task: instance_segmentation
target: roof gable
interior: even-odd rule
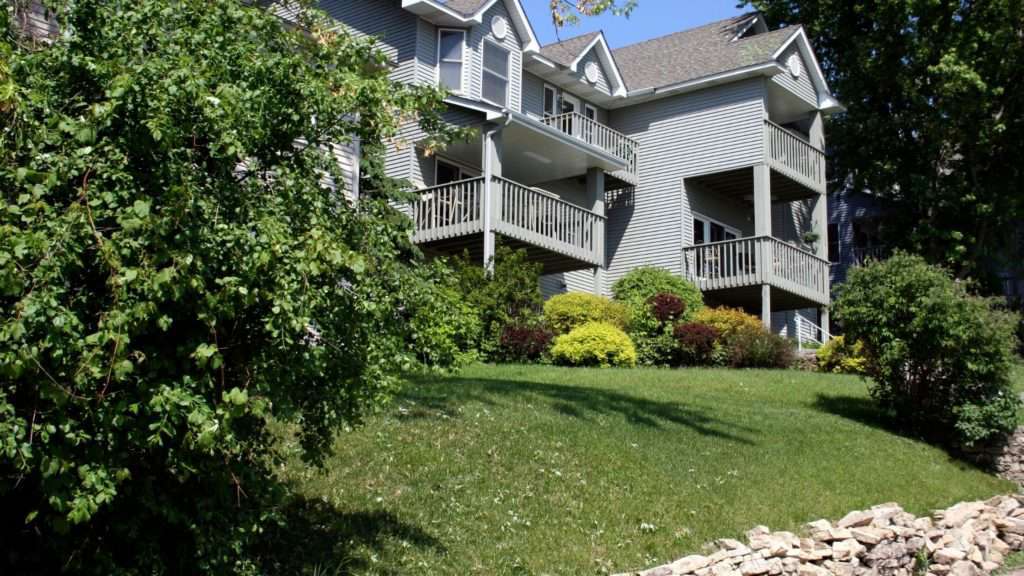
[[[402,7],[437,25],[446,26],[456,26],[475,25],[483,23],[483,16],[496,2],[504,2],[517,33],[522,40],[523,52],[536,52],[540,47],[533,29],[519,0],[402,0]]]
[[[593,32],[541,47],[540,56],[554,63],[567,68],[574,73],[582,73],[580,66],[584,59],[593,54],[597,59],[610,86],[610,93],[615,96],[625,97],[627,93],[627,87],[613,54],[609,48],[603,32]]]

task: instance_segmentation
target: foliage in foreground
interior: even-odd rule
[[[962,283],[953,280],[945,270],[928,264],[920,257],[899,252],[886,261],[872,263],[852,271],[835,305],[837,316],[849,339],[862,341],[867,362],[867,373],[874,381],[872,395],[888,410],[920,432],[939,439],[969,444],[1005,434],[1015,427],[1019,402],[1010,385],[1009,376],[1013,358],[1015,315],[995,308],[990,301],[969,295]]]
[[[478,315],[481,328],[473,347],[487,358],[501,359],[503,352],[501,348],[502,332],[509,326],[529,326],[537,324],[537,317],[543,301],[539,285],[539,280],[543,264],[529,261],[525,249],[514,250],[499,242],[496,247],[492,271],[488,271],[480,262],[472,261],[467,254],[451,259],[450,263],[455,272],[457,288],[462,292],[463,301]]]
[[[634,367],[637,363],[637,354],[634,346],[628,335],[619,328],[611,324],[599,322],[591,322],[578,327],[557,338],[551,352],[552,359],[557,364],[576,366],[620,367]]]
[[[849,344],[844,336],[836,336],[820,347],[816,353],[819,370],[823,372],[853,374],[865,374],[868,360],[864,357],[863,344],[859,341],[851,340]]]
[[[304,456],[318,462],[337,426],[389,397],[403,369],[458,360],[462,345],[442,325],[451,318],[450,298],[435,299],[435,284],[445,272],[418,264],[405,219],[388,206],[396,185],[382,177],[380,151],[400,121],[417,118],[429,133],[439,129],[440,93],[392,84],[383,55],[368,43],[355,41],[309,11],[302,16],[305,30],[286,30],[274,16],[235,0],[140,0],[133,2],[77,1],[59,3],[63,35],[48,49],[29,51],[4,30],[5,92],[0,126],[0,537],[13,573],[248,573],[260,570],[250,550],[264,528],[280,519],[272,504],[284,488],[270,480],[277,459],[266,427],[269,420],[298,423]],[[344,182],[330,147],[357,137],[362,141],[365,194],[356,210],[328,181]]]

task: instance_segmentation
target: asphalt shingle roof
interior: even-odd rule
[[[466,16],[475,14],[488,0],[438,0],[443,4],[452,9]]]
[[[540,55],[560,65],[568,66],[579,56],[581,51],[595,38],[600,35],[600,32],[592,32],[543,46],[540,50]]]
[[[798,30],[800,26],[793,26],[732,40],[754,14],[746,14],[623,47],[612,51],[613,56],[629,89],[633,90],[670,85],[757,64],[771,62],[774,52]]]

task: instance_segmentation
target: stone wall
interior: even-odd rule
[[[928,517],[915,517],[894,503],[882,504],[867,510],[851,512],[838,521],[818,520],[805,525],[802,536],[789,532],[771,532],[767,527],[758,526],[748,532],[746,543],[726,538],[715,542],[711,554],[688,556],[666,565],[627,574],[641,576],[829,576],[977,576],[990,573],[1000,567],[1009,553],[1024,550],[1024,496],[999,496],[986,501],[961,503]]]
[[[1019,485],[1024,486],[1024,427],[1020,427],[1010,436],[1004,440],[990,445],[962,449],[965,457],[994,472],[1002,477],[1015,482]]]

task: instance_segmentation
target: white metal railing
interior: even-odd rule
[[[827,303],[829,299],[829,262],[772,236],[757,236],[698,245],[682,249],[686,275],[703,291],[769,284],[820,303]]]
[[[443,240],[481,232],[483,228],[483,176],[435,186],[418,191],[418,199],[412,203],[412,217],[415,225],[413,239],[417,242],[429,242]]]
[[[795,314],[796,330],[796,337],[798,346],[798,350],[803,351],[805,341],[812,342],[818,345],[823,345],[832,338],[831,334],[824,328],[811,321],[804,318],[799,314]],[[805,335],[805,328],[809,331],[811,335]]]
[[[766,119],[765,126],[766,153],[774,168],[817,189],[824,189],[826,178],[825,153],[788,130]]]
[[[594,264],[603,263],[605,218],[584,208],[501,177],[493,176],[497,200],[496,217],[496,230],[504,235]]]
[[[637,176],[639,144],[634,140],[607,126],[576,112],[569,112],[563,114],[545,117],[541,120],[544,124],[556,128],[562,132],[576,137],[613,155],[626,161],[627,167],[624,172],[633,176]]]

